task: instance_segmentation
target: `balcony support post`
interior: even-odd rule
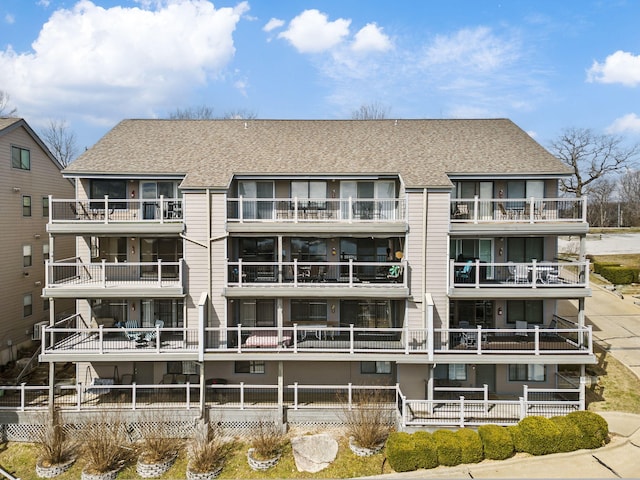
[[[294,322],[293,327],[293,335],[292,333],[293,341],[293,351],[294,353],[298,353],[298,333],[297,335],[298,324]]]
[[[349,382],[348,385],[348,410],[351,411],[353,407],[352,400],[353,402],[353,390],[352,386],[353,386],[351,382]]]
[[[186,410],[190,410],[190,383],[187,379],[186,385],[185,383],[186,393],[185,391],[186,397]]]
[[[298,410],[298,382],[294,382],[293,388],[294,390],[294,410]]]
[[[583,374],[580,378],[579,385],[579,409],[581,410],[585,410],[586,408],[586,399],[585,390],[586,382],[586,378]]]
[[[101,261],[101,268],[102,280],[102,284],[103,288],[106,288],[106,261],[107,260],[103,259]]]
[[[165,208],[164,195],[160,195],[159,210],[159,220],[161,224],[163,224],[165,215],[164,214]]]
[[[237,351],[238,353],[242,353],[241,345],[242,343],[242,335],[241,337],[242,331],[242,326],[243,325],[239,324],[237,326]]]
[[[108,209],[109,203],[109,199],[108,195],[105,195],[104,198],[104,223],[107,224],[109,223],[109,207]]]
[[[238,208],[238,213],[239,221],[240,223],[244,223],[243,206],[244,206],[243,197],[244,196],[240,195],[238,201],[239,199]]]
[[[157,284],[158,288],[161,288],[162,286],[162,259],[158,259],[158,263],[157,276],[158,274]]]
[[[240,382],[240,410],[244,410],[244,382]]]
[[[478,195],[474,195],[473,206],[473,223],[476,224],[478,223],[479,213],[479,197]]]
[[[133,381],[131,386],[132,390],[132,410],[136,411],[137,395],[137,385],[135,381]]]
[[[465,399],[464,395],[459,397],[460,403],[460,407],[459,426],[460,428],[464,428],[465,422]]]
[[[540,355],[540,333],[539,326],[535,324],[534,329],[534,351],[535,355]]]
[[[349,328],[349,352],[350,354],[354,354],[354,325],[350,323]]]
[[[99,353],[102,354],[104,353],[104,349],[103,332],[103,324],[100,324],[99,327],[98,335],[99,347]]]
[[[350,288],[353,287],[353,259],[351,258],[349,258],[349,286]]]
[[[487,384],[483,384],[483,393],[484,411],[485,415],[489,410],[489,395],[488,386]]]

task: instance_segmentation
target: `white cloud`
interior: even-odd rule
[[[15,17],[13,14],[9,14],[9,13],[5,15],[5,22],[8,24],[14,24],[15,22]]]
[[[282,27],[285,23],[283,20],[275,18],[271,18],[263,28],[263,31],[268,32],[270,32],[275,29]]]
[[[325,51],[330,49],[341,43],[349,33],[350,20],[340,18],[332,22],[328,21],[327,15],[315,9],[303,11],[300,15],[291,20],[286,31],[280,33],[277,37],[286,39],[301,53],[316,53]]]
[[[606,128],[606,133],[613,134],[632,133],[636,134],[640,134],[640,118],[636,113],[631,113],[623,116],[615,120],[610,126]]]
[[[390,38],[382,32],[383,29],[374,23],[369,23],[356,33],[353,44],[351,46],[352,50],[358,52],[379,51],[383,52],[392,48],[392,44]]]
[[[241,17],[250,8],[245,1],[232,8],[217,8],[208,0],[178,0],[164,1],[152,9],[119,7],[103,8],[87,0],[81,0],[73,8],[56,10],[43,26],[30,52],[17,53],[10,48],[0,52],[0,85],[11,94],[21,114],[36,113],[40,116],[57,116],[61,110],[68,116],[85,111],[87,103],[92,105],[92,121],[116,120],[129,115],[149,114],[153,110],[174,102],[177,95],[219,76],[235,54],[233,33]]]
[[[619,83],[627,86],[634,87],[640,84],[640,55],[634,56],[633,54],[619,50],[608,56],[603,63],[595,61],[591,67],[587,72],[587,81],[591,82],[606,83]]]
[[[45,8],[50,6],[50,0],[39,0],[37,3],[37,5],[45,7]]]

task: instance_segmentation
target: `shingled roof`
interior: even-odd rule
[[[234,175],[305,175],[399,174],[408,188],[418,187],[449,186],[448,174],[537,175],[563,176],[571,171],[509,119],[482,119],[478,120],[156,120],[124,120],[111,130],[93,147],[84,153],[63,172],[70,175],[122,174],[127,175],[184,174],[183,188],[226,188]]]

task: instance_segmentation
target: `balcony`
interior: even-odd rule
[[[227,219],[229,231],[258,231],[262,232],[281,231],[316,233],[326,232],[326,227],[330,222],[332,230],[338,233],[342,231],[384,232],[395,233],[406,231],[406,199],[352,199],[321,198],[315,199],[283,198],[227,198]]]
[[[309,295],[315,293],[323,297],[338,295],[342,297],[349,296],[349,292],[357,295],[378,294],[384,292],[385,296],[394,296],[401,299],[408,295],[408,262],[360,262],[352,259],[340,262],[261,262],[246,262],[241,260],[234,262],[227,262],[227,278],[225,294],[229,296],[244,296],[260,290],[278,288],[280,294],[297,295]]]
[[[450,264],[449,291],[451,297],[460,298],[475,298],[486,295],[496,298],[509,298],[515,295],[522,295],[522,289],[528,290],[527,297],[572,298],[590,296],[589,281],[589,261],[579,262],[559,262],[535,261],[523,263],[508,262],[504,263],[494,263],[478,261],[457,262],[451,259]]]
[[[94,297],[115,298],[147,296],[152,297],[174,297],[183,295],[183,262],[164,262],[160,260],[153,262],[115,262],[85,263],[76,257],[72,259],[54,262],[47,261],[45,271],[45,286],[43,294],[48,297],[61,298],[89,298]]]
[[[49,198],[50,206],[47,230],[51,233],[89,234],[96,235],[103,233],[119,233],[123,235],[131,235],[153,233],[171,233],[178,234],[183,231],[183,207],[181,198],[167,198],[161,197],[153,199],[110,199],[106,195],[104,199],[79,200],[57,199]]]
[[[370,328],[350,326],[335,327],[324,324],[309,325],[297,324],[281,327],[257,327],[240,325],[227,327],[206,327],[200,344],[198,328],[144,327],[106,327],[102,325],[87,326],[77,314],[51,327],[43,326],[41,359],[45,361],[67,361],[71,358],[104,360],[110,357],[116,358],[126,352],[127,358],[136,357],[152,359],[160,355],[170,354],[183,360],[194,360],[200,351],[210,360],[236,360],[241,356],[295,360],[300,357],[322,360],[339,360],[370,357],[391,359],[400,354],[405,360],[412,355],[420,355],[418,361],[430,360],[446,362],[453,355],[462,362],[467,357],[478,363],[480,356],[494,357],[498,355],[534,355],[539,361],[541,356],[569,356],[573,359],[593,355],[592,333],[591,326],[581,327],[571,322],[557,318],[551,326],[530,329],[514,328],[451,328],[430,330],[422,328]]]
[[[511,231],[518,233],[534,232],[540,234],[586,234],[588,229],[586,208],[587,204],[586,197],[580,198],[557,198],[483,199],[476,196],[471,199],[452,199],[450,211],[451,233],[499,233],[503,235]]]

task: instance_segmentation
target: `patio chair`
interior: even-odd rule
[[[469,218],[469,212],[468,205],[465,203],[460,203],[456,205],[456,209],[453,215],[454,218],[465,219]]]
[[[154,324],[154,330],[152,330],[147,332],[142,336],[140,340],[148,343],[156,340],[157,335],[157,331],[156,328],[163,328],[164,326],[164,321],[160,320],[156,320]]]
[[[387,279],[391,280],[395,282],[399,279],[401,278],[402,272],[402,266],[398,265],[392,265],[389,269],[387,276],[386,275]]]
[[[474,332],[462,332],[460,338],[460,344],[465,348],[476,348],[477,346],[477,334]]]
[[[134,341],[138,340],[141,336],[141,332],[133,330],[139,328],[138,322],[134,320],[127,320],[124,325],[123,330],[125,337],[129,340]]]
[[[471,280],[471,276],[473,264],[472,260],[468,260],[462,269],[457,271],[455,275],[457,281],[459,281],[465,283],[469,282]]]

